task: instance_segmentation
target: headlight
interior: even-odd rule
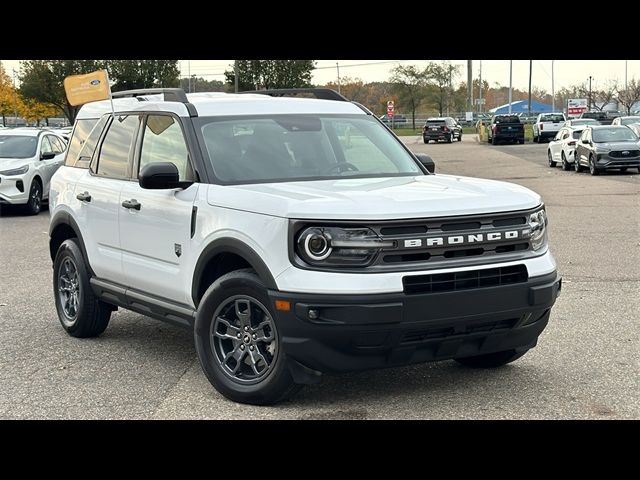
[[[21,175],[26,173],[30,167],[27,165],[24,166],[19,168],[4,171],[0,171],[0,175],[9,176]]]
[[[296,252],[305,262],[312,265],[335,266],[366,266],[371,262],[382,248],[395,246],[395,242],[381,240],[374,231],[365,227],[344,228],[334,227],[308,227],[298,234],[296,241]]]
[[[547,242],[547,227],[548,223],[545,209],[543,208],[531,214],[529,218],[529,225],[531,229],[531,234],[530,239],[533,250],[539,250],[545,246]]]
[[[610,149],[608,148],[603,147],[599,146],[596,146],[596,150],[595,148],[596,153],[601,154],[605,154],[610,152]]]

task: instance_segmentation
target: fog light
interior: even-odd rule
[[[319,311],[316,309],[310,309],[308,312],[308,318],[311,320],[315,320],[319,318]]]

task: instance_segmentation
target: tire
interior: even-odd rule
[[[447,143],[452,143],[454,135],[452,132],[447,138],[447,140],[446,138]]]
[[[570,164],[567,162],[566,157],[564,153],[564,151],[562,151],[561,156],[561,160],[562,170],[565,171],[569,171],[570,169]]]
[[[42,203],[42,185],[38,179],[34,178],[32,182],[30,187],[28,201],[24,207],[25,211],[28,215],[37,215],[41,211]]]
[[[593,156],[590,156],[589,159],[589,171],[592,176],[596,176],[600,174],[600,172],[598,168],[597,168],[593,159]]]
[[[227,273],[215,281],[204,294],[197,310],[194,333],[197,354],[205,375],[216,390],[229,399],[237,402],[258,405],[268,405],[277,403],[293,395],[302,386],[295,384],[288,368],[285,353],[280,349],[281,340],[275,321],[275,316],[266,288],[254,271],[245,269]],[[261,356],[255,362],[251,361],[257,353]],[[256,340],[256,335],[262,337],[266,340]],[[244,317],[248,309],[250,313],[248,318]],[[258,327],[268,321],[267,326]]]
[[[427,144],[429,143],[429,139],[428,139],[424,137],[423,136],[423,141],[426,145]]]
[[[80,248],[76,239],[68,239],[61,244],[55,257],[53,279],[55,303],[59,319],[66,332],[73,337],[84,338],[99,336],[107,328],[113,307],[97,298],[94,293],[89,282],[89,274]],[[70,298],[74,296],[76,301]]]
[[[553,157],[551,152],[549,148],[548,153],[548,164],[550,168],[554,168],[555,167],[557,162],[556,163],[553,159]]]
[[[462,365],[473,368],[494,368],[502,366],[514,361],[526,354],[528,350],[517,352],[513,349],[504,351],[470,357],[456,358],[455,360]]]
[[[462,142],[462,133],[460,133],[458,137],[458,142]]]
[[[576,151],[574,163],[574,171],[577,173],[581,172],[583,168],[580,163],[579,158]]]

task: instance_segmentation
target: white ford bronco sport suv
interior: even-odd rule
[[[74,337],[96,337],[106,329],[112,311],[120,307],[193,329],[198,357],[206,376],[219,392],[237,402],[272,404],[292,394],[300,385],[318,382],[322,374],[452,359],[471,367],[497,367],[519,358],[537,343],[562,284],[547,244],[547,218],[540,196],[524,187],[502,182],[435,174],[430,157],[415,155],[367,109],[330,90],[308,90],[315,98],[283,98],[299,91],[278,90],[244,94],[203,93],[186,95],[181,89],[154,89],[114,93],[115,114],[111,115],[109,101],[86,104],[78,114],[65,162],[51,181],[50,249],[57,314],[65,330]]]

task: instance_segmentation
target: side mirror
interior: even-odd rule
[[[40,159],[43,160],[49,160],[55,158],[56,155],[58,155],[54,152],[42,152],[40,156]]]
[[[584,144],[588,144],[590,143],[589,140],[585,139],[584,138],[581,142]]]
[[[189,185],[189,182],[179,182],[179,173],[176,165],[170,162],[158,162],[156,163],[151,163],[144,166],[139,173],[139,186],[145,189],[164,189],[183,188]]]
[[[425,168],[431,173],[435,173],[435,164],[432,158],[428,155],[420,153],[414,155],[416,156],[416,157]]]

